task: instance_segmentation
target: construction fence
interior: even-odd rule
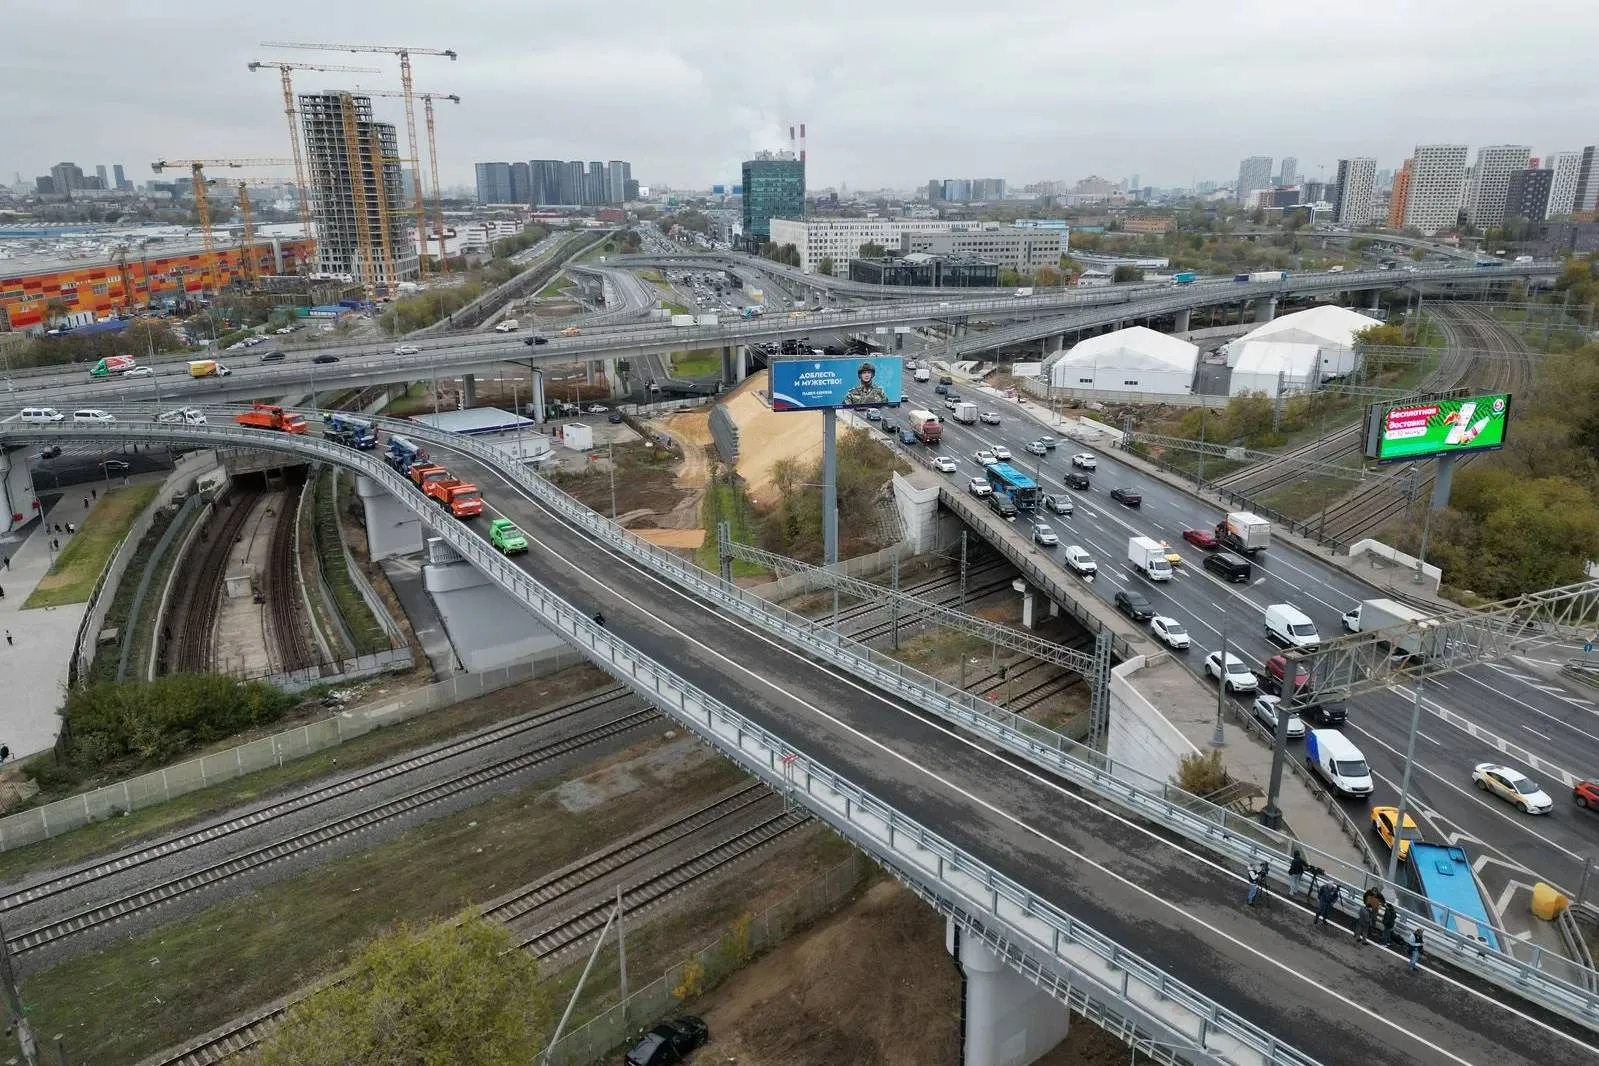
[[[210,787],[332,747],[383,727],[585,662],[580,652],[563,646],[516,664],[471,674],[465,674],[403,694],[374,706],[343,711],[305,725],[31,809],[0,818],[0,852],[57,836],[96,821],[162,803],[187,793]]]

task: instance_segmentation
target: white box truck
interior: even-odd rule
[[[1166,549],[1157,540],[1144,536],[1132,536],[1128,543],[1128,562],[1151,581],[1162,582],[1170,580],[1172,576],[1172,568],[1166,556]]]
[[[692,327],[695,323],[695,316],[691,314],[674,314],[670,317],[673,327]]]
[[[1365,600],[1342,616],[1342,625],[1349,633],[1372,632],[1398,626],[1410,626],[1426,622],[1430,616],[1425,612],[1391,599],[1375,598]],[[1388,642],[1393,649],[1412,655],[1424,652],[1425,629],[1411,628],[1393,635],[1397,640]]]
[[[956,422],[966,425],[973,425],[977,423],[979,418],[979,409],[975,403],[963,401],[954,404],[952,416]]]
[[[515,319],[506,319],[498,323],[494,328],[495,332],[506,333],[513,332],[519,330],[519,322]]]
[[[929,382],[931,377],[930,370],[924,366],[917,366],[914,371],[914,380],[918,382]]]
[[[1266,271],[1254,272],[1249,275],[1250,281],[1255,282],[1267,282],[1288,280],[1288,271],[1276,270],[1273,271]]]
[[[1249,512],[1233,512],[1227,514],[1222,522],[1215,527],[1215,536],[1224,544],[1238,551],[1251,554],[1265,549],[1270,543],[1270,521]]]
[[[717,314],[698,314],[695,318],[696,324],[700,326],[717,326],[719,321]]]

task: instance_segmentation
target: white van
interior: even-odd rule
[[[1281,603],[1269,605],[1265,612],[1265,629],[1268,640],[1285,647],[1304,649],[1314,649],[1320,641],[1314,624],[1309,617],[1291,604]]]
[[[176,424],[196,426],[207,426],[207,420],[205,415],[195,408],[190,407],[164,412],[158,415],[155,420],[162,424]]]
[[[65,416],[55,409],[48,407],[24,407],[18,417],[21,422],[28,423],[51,423],[63,421]]]
[[[77,423],[112,423],[116,421],[115,417],[102,409],[80,409],[73,412],[72,420]]]
[[[1374,789],[1369,768],[1360,750],[1341,733],[1333,729],[1311,729],[1306,736],[1306,761],[1334,790],[1345,796],[1360,797],[1369,796]]]

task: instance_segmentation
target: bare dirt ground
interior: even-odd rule
[[[762,508],[776,503],[776,490],[771,480],[772,469],[780,459],[792,458],[804,463],[820,459],[822,443],[822,415],[818,412],[772,412],[758,394],[767,387],[768,372],[762,371],[752,375],[729,396],[725,402],[739,429],[739,459],[736,468],[745,481],[752,499]]]
[[[713,1041],[700,1055],[699,1062],[762,1066],[920,1066],[959,1063],[960,975],[944,947],[944,921],[895,882],[881,880],[843,911],[782,945],[686,1008],[706,1019]],[[1115,1066],[1128,1060],[1128,1048],[1081,1018],[1073,1017],[1069,1038],[1038,1061],[1043,1066]]]
[[[622,524],[654,543],[673,548],[697,549],[703,544],[705,535],[701,513],[705,489],[710,479],[710,449],[713,445],[709,427],[709,410],[695,410],[675,414],[645,423],[652,432],[672,439],[681,444],[684,459],[675,477],[674,488],[680,495],[670,507],[623,516]]]

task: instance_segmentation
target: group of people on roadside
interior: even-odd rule
[[[1355,919],[1354,942],[1358,945],[1367,943],[1380,933],[1380,945],[1403,948],[1408,954],[1410,971],[1418,969],[1423,947],[1423,934],[1419,924],[1413,922],[1403,935],[1397,932],[1399,913],[1394,903],[1386,899],[1380,888],[1372,887],[1365,891]],[[1314,901],[1313,925],[1331,925],[1330,917],[1344,890],[1334,879],[1322,880],[1323,869],[1308,864],[1300,850],[1295,848],[1288,869],[1288,898],[1297,897],[1306,874],[1310,873],[1310,884],[1305,894]],[[1263,861],[1249,870],[1246,904],[1255,907],[1265,889],[1270,863]]]

